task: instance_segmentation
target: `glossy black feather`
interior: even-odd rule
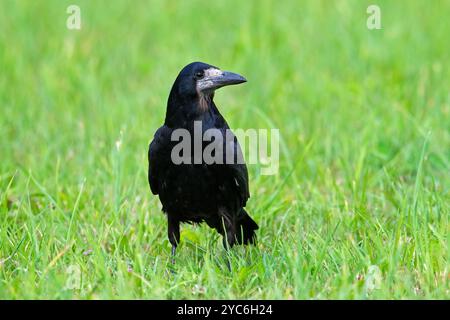
[[[224,136],[229,126],[218,110],[213,101],[213,91],[208,98],[208,107],[205,111],[199,104],[199,94],[196,89],[196,81],[195,74],[212,66],[201,63],[194,63],[187,66],[181,71],[172,88],[168,101],[165,124],[157,130],[149,147],[148,158],[149,163],[148,180],[152,193],[158,195],[163,207],[163,211],[167,214],[169,225],[168,231],[169,239],[175,248],[179,240],[179,222],[197,223],[205,222],[224,236],[230,245],[237,243],[253,243],[256,237],[254,232],[258,227],[243,208],[250,197],[247,168],[245,164],[207,164],[203,162],[199,164],[173,164],[171,157],[172,148],[179,142],[171,141],[171,135],[174,130],[181,128],[186,129],[193,135],[194,121],[201,121],[203,132],[211,128],[219,129]],[[240,147],[236,138],[229,147],[236,152]],[[224,158],[228,149],[224,146]],[[206,146],[209,142],[204,142],[202,148]]]

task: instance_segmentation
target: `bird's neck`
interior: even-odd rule
[[[194,101],[185,101],[177,103],[172,103],[171,105],[176,107],[172,109],[168,108],[166,115],[165,124],[166,125],[172,128],[191,128],[193,121],[200,121],[204,123],[214,123],[216,119],[222,117],[214,103],[213,99],[213,95],[203,95],[205,96],[200,96]]]
[[[213,105],[213,95],[206,94],[200,93],[198,99],[198,105],[197,110],[198,110],[200,115],[206,113],[210,110],[211,105]]]

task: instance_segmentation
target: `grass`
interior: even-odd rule
[[[449,299],[448,235],[449,231],[450,80],[449,1],[376,1],[382,12],[382,30],[366,29],[366,7],[375,1],[270,1],[247,2],[237,1],[110,1],[21,1],[2,1],[0,13],[0,151],[0,298],[7,299],[243,298],[298,299]],[[148,143],[164,118],[167,95],[176,74],[186,63],[201,60],[242,74],[250,81],[246,85],[220,90],[215,99],[232,128],[279,128],[281,137],[280,172],[275,176],[261,176],[259,166],[249,166],[251,194],[247,209],[260,225],[258,246],[249,248],[237,247],[230,252],[231,272],[225,266],[226,253],[217,234],[205,226],[183,226],[176,264],[172,270],[165,216],[161,213],[158,199],[150,194],[146,179]],[[81,7],[82,30],[76,31],[66,29],[66,6],[75,3]]]

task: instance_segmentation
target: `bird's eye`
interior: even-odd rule
[[[197,72],[195,75],[196,78],[199,79],[203,77],[204,75],[204,73],[202,72]]]

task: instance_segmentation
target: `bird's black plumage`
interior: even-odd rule
[[[172,133],[178,129],[186,129],[193,137],[194,131],[194,122],[200,120],[203,132],[209,129],[218,129],[224,138],[229,126],[214,103],[214,90],[223,86],[241,83],[246,81],[243,77],[233,73],[222,71],[215,67],[201,62],[194,62],[183,68],[173,84],[168,100],[164,125],[157,130],[149,147],[148,158],[149,162],[148,179],[152,193],[159,196],[163,209],[168,218],[168,235],[174,253],[180,237],[179,228],[180,222],[196,223],[205,222],[224,236],[224,243],[229,245],[254,243],[256,239],[255,230],[259,228],[244,209],[250,195],[249,191],[248,174],[245,163],[218,163],[208,164],[203,160],[195,165],[193,160],[189,163],[175,164],[171,159],[172,149],[178,142],[171,139]],[[223,148],[224,158],[231,149],[235,152],[241,151],[237,140],[233,135],[234,139]],[[202,142],[203,150],[209,142]],[[194,151],[190,156],[194,158]]]

